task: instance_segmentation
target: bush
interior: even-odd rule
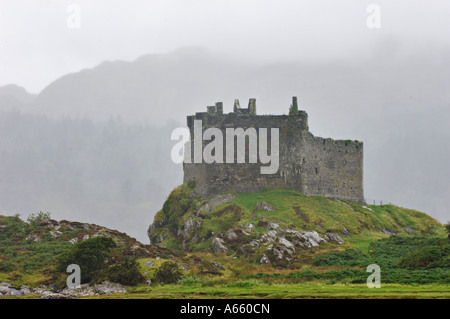
[[[1,216],[0,218],[2,227],[0,233],[0,238],[1,246],[5,247],[14,245],[19,244],[23,244],[22,240],[23,241],[29,233],[29,225],[20,219],[18,216],[10,217]]]
[[[144,276],[140,273],[139,269],[139,265],[136,260],[130,259],[124,259],[124,260],[107,268],[104,273],[104,278],[112,282],[119,283],[125,285],[134,286],[144,282],[145,280]]]
[[[9,261],[0,261],[0,272],[10,272],[14,270],[15,270],[15,264]]]
[[[291,105],[289,109],[289,115],[298,115],[299,112],[298,107],[297,105]]]
[[[161,284],[169,284],[176,283],[181,279],[183,275],[181,272],[178,264],[174,262],[165,262],[163,265],[156,270],[154,277],[155,282]]]
[[[62,255],[58,262],[57,271],[63,272],[65,273],[68,265],[73,264],[79,265],[81,269],[81,282],[86,283],[90,282],[98,275],[100,271],[106,267],[105,261],[110,255],[110,249],[117,246],[111,238],[103,237],[95,237],[75,244],[69,252]]]
[[[349,249],[342,252],[330,252],[323,255],[317,256],[313,261],[313,265],[318,266],[364,266],[370,264],[367,256],[363,252],[351,249]]]
[[[39,227],[43,223],[50,221],[51,217],[51,213],[49,212],[43,213],[45,212],[40,211],[39,213],[35,214],[34,213],[30,215],[27,219],[28,223],[35,229]]]
[[[450,248],[438,247],[426,247],[410,253],[401,258],[399,262],[399,265],[406,268],[415,268],[438,267],[442,266],[444,267],[448,267],[448,258],[444,258],[450,254]]]
[[[287,275],[288,278],[302,278],[311,279],[309,280],[320,278],[320,274],[319,274],[315,271],[307,269],[308,270],[306,270],[299,272],[294,272]]]

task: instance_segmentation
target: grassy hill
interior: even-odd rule
[[[15,287],[26,285],[30,287],[36,287],[40,285],[47,285],[64,287],[68,275],[64,269],[57,270],[59,263],[63,256],[67,255],[81,244],[85,242],[93,241],[97,238],[107,238],[112,240],[114,247],[111,252],[112,257],[106,266],[112,266],[123,263],[124,261],[147,257],[164,256],[168,254],[165,250],[157,246],[144,245],[124,233],[97,225],[64,220],[58,221],[50,218],[50,213],[40,213],[31,215],[26,222],[17,216],[0,216],[0,282],[9,282]]]
[[[155,226],[148,232],[152,243],[159,242],[164,246],[174,249],[183,249],[189,251],[209,251],[214,236],[225,234],[228,230],[249,228],[250,223],[254,228],[246,240],[260,237],[269,231],[267,224],[276,223],[283,229],[293,229],[307,231],[316,231],[320,236],[331,232],[339,234],[346,242],[345,247],[357,249],[367,252],[368,247],[371,242],[393,235],[411,237],[415,236],[436,237],[444,238],[446,234],[445,228],[437,221],[425,213],[392,205],[364,205],[346,200],[332,200],[317,196],[309,197],[291,189],[270,190],[253,193],[242,193],[232,194],[226,202],[213,207],[203,198],[193,195],[192,189],[187,185],[182,185],[174,190],[169,196],[162,209],[155,216]],[[271,209],[261,209],[259,203],[268,203]],[[185,231],[189,225],[194,225],[189,231]]]
[[[431,284],[447,286],[450,282],[450,243],[444,226],[425,213],[392,205],[365,205],[345,200],[332,200],[321,197],[309,197],[290,189],[270,190],[252,193],[221,194],[209,200],[196,196],[188,185],[181,185],[170,194],[161,211],[156,214],[154,224],[148,229],[151,241],[174,250],[184,250],[188,256],[198,256],[221,263],[225,270],[220,272],[220,278],[205,280],[203,273],[192,268],[190,272],[203,287],[210,285],[211,280],[222,286],[225,292],[230,289],[229,285],[255,286],[264,285],[295,285],[301,283],[365,285],[368,275],[365,268],[372,263],[381,266],[384,284],[398,285]],[[309,235],[315,232],[321,238],[317,245],[305,245],[293,235]],[[214,244],[218,239],[224,249],[217,251]]]
[[[63,289],[68,275],[65,271],[66,264],[77,263],[88,265],[81,268],[91,270],[86,282],[93,284],[107,280],[128,285],[128,292],[100,298],[244,298],[251,297],[266,298],[349,297],[353,298],[410,297],[450,298],[450,244],[445,227],[425,213],[392,205],[364,205],[349,201],[310,197],[289,189],[271,190],[252,193],[220,194],[210,199],[199,197],[193,191],[194,185],[183,184],[171,192],[149,229],[152,245],[144,245],[123,233],[96,225],[70,221],[58,221],[51,219],[49,214],[38,213],[24,221],[18,217],[0,216],[0,282],[9,282],[11,287],[40,287],[44,284],[58,292]],[[372,264],[380,265],[382,290],[368,289],[365,284],[368,274],[365,269]],[[28,294],[27,299],[38,295]]]

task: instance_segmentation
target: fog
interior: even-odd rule
[[[224,102],[224,112],[231,112],[235,97],[245,106],[249,98],[256,98],[258,114],[287,114],[292,96],[298,96],[300,108],[308,113],[311,132],[317,136],[362,140],[364,144],[364,186],[367,203],[383,201],[424,211],[444,223],[450,218],[447,208],[450,204],[450,133],[448,127],[450,116],[450,40],[449,3],[445,1],[378,1],[380,29],[367,26],[369,1],[135,1],[131,5],[123,1],[78,1],[79,27],[71,28],[73,11],[67,9],[73,1],[2,1],[0,6],[0,214],[28,214],[39,211],[50,211],[53,217],[96,223],[126,232],[144,242],[148,242],[145,232],[169,192],[182,182],[182,167],[170,161],[171,129],[185,125],[186,117],[220,101]]]
[[[126,0],[63,0],[55,1],[33,0],[0,0],[0,84],[16,83],[26,88],[29,92],[37,93],[52,81],[67,73],[94,66],[106,60],[133,60],[144,54],[169,52],[181,47],[192,46],[206,47],[218,53],[232,54],[236,59],[254,62],[271,62],[291,60],[315,61],[325,61],[343,57],[350,58],[389,51],[401,38],[407,45],[401,55],[405,58],[417,50],[429,52],[433,45],[449,47],[450,42],[448,13],[450,9],[450,2],[443,0],[434,0],[425,2],[418,0],[389,1],[333,0],[305,1],[291,0],[249,0],[245,1],[197,0],[176,1],[135,0],[131,6]],[[367,8],[372,3],[379,4],[381,29],[369,29],[365,23],[369,15]],[[80,6],[80,28],[69,28],[67,21],[71,15],[68,11],[69,5],[74,3]],[[390,45],[375,53],[374,45],[387,38],[391,39]]]

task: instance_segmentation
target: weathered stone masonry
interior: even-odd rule
[[[332,198],[348,199],[364,203],[363,182],[363,143],[358,141],[344,140],[334,140],[330,138],[315,137],[308,129],[308,114],[304,111],[300,111],[296,114],[284,115],[256,115],[256,100],[251,98],[247,109],[240,108],[238,99],[235,103],[233,113],[223,114],[223,104],[220,102],[213,106],[207,106],[207,112],[200,112],[187,117],[187,124],[190,130],[192,139],[194,135],[194,120],[202,120],[203,131],[211,126],[221,129],[224,137],[226,127],[243,128],[254,127],[258,133],[259,128],[279,128],[279,169],[277,173],[265,175],[260,173],[261,163],[252,164],[247,162],[243,163],[184,163],[184,182],[191,180],[196,180],[196,192],[206,197],[223,192],[252,192],[265,189],[284,188],[291,188],[299,191],[307,195],[317,195]],[[297,100],[294,96],[292,104],[296,106]],[[268,140],[270,151],[270,133]],[[190,153],[194,154],[193,145]]]

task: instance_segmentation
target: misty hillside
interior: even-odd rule
[[[24,88],[14,84],[9,84],[11,85],[6,85],[0,88],[0,110],[12,110],[16,109],[23,110],[28,110],[32,102],[36,99],[37,95],[35,94],[28,93]]]
[[[160,136],[170,135],[172,127],[168,125],[157,128],[148,126],[130,125],[113,120],[103,123],[95,123],[87,119],[67,119],[55,120],[40,116],[8,112],[0,115],[0,212],[10,214],[21,213],[25,218],[28,214],[47,210],[60,219],[75,219],[97,223],[102,222],[112,228],[124,230],[147,243],[145,232],[147,226],[152,220],[152,211],[163,202],[174,183],[181,183],[181,166],[173,164],[170,160],[170,145],[162,141]]]
[[[145,229],[168,194],[182,179],[182,168],[173,164],[170,159],[170,133],[174,127],[184,126],[187,115],[206,110],[206,106],[218,101],[224,102],[224,112],[231,112],[233,100],[238,97],[244,107],[252,96],[257,99],[257,114],[287,114],[292,95],[298,96],[300,107],[308,113],[310,130],[317,136],[362,140],[364,144],[364,178],[366,198],[380,200],[423,211],[443,222],[448,220],[450,161],[450,133],[447,129],[450,111],[450,73],[450,53],[431,49],[425,53],[407,52],[398,47],[384,43],[374,47],[371,56],[323,62],[288,61],[265,64],[248,63],[197,48],[181,49],[170,53],[145,55],[133,61],[108,61],[89,69],[66,75],[52,82],[37,97],[16,86],[0,87],[0,118],[1,214],[21,213],[26,215],[40,210],[49,211],[57,218],[71,218],[117,228],[145,242]]]
[[[381,115],[388,116],[412,110],[424,111],[430,108],[448,105],[450,98],[447,88],[450,81],[450,73],[442,71],[450,68],[450,51],[429,52],[425,54],[413,53],[403,54],[396,49],[386,52],[377,47],[372,56],[358,59],[321,62],[309,62],[293,61],[259,65],[246,63],[197,48],[187,48],[164,54],[148,54],[131,62],[119,61],[106,61],[97,66],[64,76],[49,84],[37,97],[33,103],[34,111],[51,117],[70,116],[86,117],[96,120],[108,120],[120,115],[125,122],[147,121],[154,124],[173,118],[184,123],[186,114],[196,112],[217,101],[223,101],[225,109],[231,111],[233,99],[240,98],[244,107],[251,96],[257,98],[258,113],[285,113],[289,105],[291,96],[298,95],[300,104],[313,118],[320,117],[318,128],[327,128],[330,123],[333,130],[340,128],[335,122],[339,120],[346,125],[355,126],[354,118],[348,119],[348,111],[359,120]]]

